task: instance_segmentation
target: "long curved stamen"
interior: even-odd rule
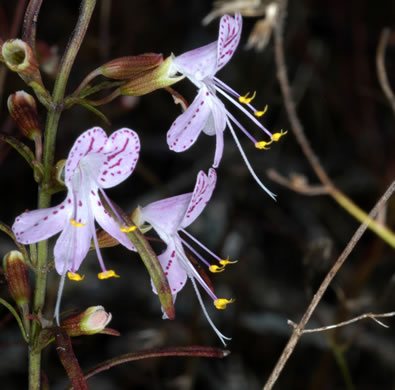
[[[203,302],[202,298],[198,289],[195,281],[193,277],[191,278],[190,278],[197,297],[203,312],[206,318],[210,325],[217,335],[225,347],[226,345],[225,339],[226,340],[231,340],[231,338],[227,337],[220,332],[211,319],[209,315]]]
[[[255,116],[260,117],[264,115],[266,113],[268,106],[266,105],[262,111],[258,110],[251,104],[243,99],[247,96],[242,96],[230,87],[220,80],[218,78],[214,77],[214,84],[218,87],[219,87],[224,91],[235,97],[239,102],[241,97],[243,101],[241,103],[245,105],[252,111]],[[251,99],[248,101],[252,101],[252,97],[248,99]],[[255,97],[255,92],[253,96]]]
[[[244,152],[232,126],[229,120],[227,120],[227,124],[232,135],[245,163],[251,174],[259,186],[266,192],[267,192],[270,197],[274,200],[276,200],[276,195],[269,190],[260,180],[257,176],[251,165],[248,160]]]
[[[183,239],[181,239],[181,241],[183,244],[185,246],[201,261],[208,267],[212,266],[211,265],[208,261],[203,258],[194,248]]]
[[[242,126],[240,122],[228,111],[227,110],[227,115],[236,125],[254,144],[255,145],[259,142],[246,130],[244,126]]]
[[[72,243],[74,239],[75,232],[73,228],[72,235],[73,233],[73,235],[66,258],[62,272],[61,278],[59,284],[56,301],[54,312],[54,316],[57,324],[59,327],[60,323],[59,317],[60,313],[60,307],[62,296],[62,295],[64,288],[65,280],[69,266],[71,257],[69,256],[70,252],[70,248],[72,247]],[[74,246],[74,250],[75,252],[75,248]]]
[[[256,118],[254,115],[253,115],[247,110],[239,103],[233,99],[224,91],[220,88],[216,87],[216,91],[220,93],[236,106],[238,108],[251,120],[262,130],[268,134],[270,138],[272,137],[272,133],[267,130]]]
[[[204,250],[208,253],[219,262],[223,259],[210,250],[199,241],[197,239],[184,229],[180,229],[180,231],[181,231]]]

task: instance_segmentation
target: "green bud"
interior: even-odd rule
[[[61,327],[64,328],[70,337],[74,337],[84,335],[91,335],[99,333],[105,333],[105,329],[106,325],[110,322],[112,317],[111,313],[107,313],[102,306],[93,306],[78,314],[74,315],[67,318],[61,322]]]
[[[22,311],[27,313],[31,295],[31,289],[28,274],[28,267],[25,262],[22,253],[16,250],[13,250],[6,254],[3,259],[3,264],[4,272],[7,282],[10,294],[18,306]]]
[[[168,58],[155,68],[138,75],[127,82],[120,87],[120,94],[128,96],[139,96],[147,94],[154,91],[158,89],[167,87],[179,81],[185,77],[183,76],[174,76],[171,71],[172,57],[168,57]]]
[[[7,103],[10,114],[13,120],[14,120],[24,136],[32,140],[42,135],[42,133],[37,110],[37,106],[34,97],[24,91],[18,91],[13,94],[9,96]]]
[[[150,70],[159,66],[163,62],[163,58],[161,54],[152,53],[149,53],[136,56],[130,56],[118,58],[111,61],[101,66],[101,74],[106,77],[117,80],[127,80],[133,78],[137,75]]]
[[[37,77],[41,78],[39,74],[39,69],[37,60],[31,48],[27,43],[20,39],[11,39],[4,42],[2,46],[2,55],[5,63],[12,71],[16,72],[22,76],[26,76],[32,79],[37,79]]]

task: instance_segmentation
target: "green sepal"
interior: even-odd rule
[[[164,273],[159,261],[149,242],[144,235],[127,214],[122,211],[119,207],[112,203],[123,220],[124,225],[120,224],[120,228],[129,227],[135,227],[134,231],[126,232],[125,233],[128,237],[135,247],[147,270],[157,291],[160,302],[165,312],[169,319],[175,319],[175,311],[171,292],[167,278]],[[108,212],[112,215],[115,220],[118,220],[111,209],[108,205],[105,199],[101,198],[103,204]]]

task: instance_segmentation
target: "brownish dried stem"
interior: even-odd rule
[[[183,356],[188,357],[222,358],[227,357],[230,353],[229,351],[217,348],[200,346],[188,346],[186,347],[169,347],[146,350],[124,354],[112,359],[110,359],[99,364],[85,374],[84,378],[87,379],[103,371],[108,370],[113,367],[122,364],[143,359],[159,357],[179,357]]]
[[[26,10],[24,20],[22,39],[29,44],[35,53],[36,33],[36,28],[38,16],[43,0],[30,0],[30,1]]]
[[[381,313],[377,314],[371,313],[365,313],[349,320],[345,321],[332,325],[317,328],[309,329],[304,329],[301,334],[314,333],[321,332],[331,330],[349,325],[360,321],[364,319],[370,319],[374,321],[385,328],[389,328],[390,327],[377,319],[380,318],[387,318],[395,316],[395,312],[390,312],[386,313]],[[288,324],[292,326],[293,328],[297,328],[299,325],[290,320],[288,320]]]
[[[303,126],[297,115],[294,101],[292,97],[292,93],[289,82],[287,73],[283,47],[283,27],[287,6],[287,0],[282,0],[280,4],[280,15],[277,22],[274,27],[275,57],[277,71],[277,75],[282,93],[286,110],[290,121],[292,130],[298,143],[313,169],[322,183],[323,184],[328,187],[333,187],[333,184],[321,165],[318,158],[312,149],[304,132]]]
[[[376,61],[377,73],[380,85],[391,107],[395,116],[395,97],[393,92],[390,86],[385,67],[385,51],[388,44],[389,37],[390,33],[390,28],[386,28],[382,30],[380,37],[376,55]]]
[[[363,223],[356,231],[344,250],[328,273],[317,291],[299,323],[295,328],[275,367],[272,372],[267,382],[263,388],[263,390],[268,390],[272,389],[283,369],[286,363],[293,352],[295,347],[303,333],[305,327],[334,277],[342,266],[357,243],[368,227],[368,223]],[[395,190],[395,182],[394,180],[387,190],[369,214],[369,218],[375,218],[379,212],[385,205]]]

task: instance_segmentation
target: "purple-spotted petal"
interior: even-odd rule
[[[140,142],[136,133],[129,129],[123,128],[115,132],[114,132],[107,142],[104,149],[105,159],[98,178],[98,184],[103,188],[110,188],[124,181],[133,171],[138,160],[140,148]]]
[[[203,87],[199,92],[193,102],[184,113],[179,116],[173,123],[167,134],[167,142],[170,149],[176,152],[183,152],[193,145],[203,128],[204,128],[211,113],[211,108],[209,102],[209,97],[207,88]]]
[[[233,55],[239,43],[241,34],[242,26],[242,18],[240,14],[236,14],[234,18],[228,15],[225,15],[221,18],[219,31],[217,51],[217,60],[215,73],[219,71],[222,67],[226,65]]]
[[[162,267],[164,273],[167,278],[169,284],[170,290],[173,296],[176,294],[184,287],[187,280],[187,274],[179,259],[177,258],[176,247],[175,243],[171,240],[166,250],[162,254],[157,257]],[[157,293],[156,289],[151,280],[153,290],[156,295]]]
[[[216,41],[209,44],[187,52],[173,59],[173,65],[177,71],[191,79],[194,82],[203,80],[207,77],[211,78],[216,74],[217,58],[217,41]]]
[[[109,213],[104,207],[98,195],[98,193],[92,190],[90,196],[91,206],[93,214],[100,227],[117,240],[123,245],[130,250],[136,251],[136,249],[129,239],[126,234],[121,231],[118,223],[113,219]]]
[[[74,172],[80,161],[82,159],[88,154],[95,153],[102,153],[108,139],[106,133],[99,127],[95,127],[88,130],[83,133],[78,137],[69,153],[65,168],[65,182],[67,186]]]
[[[68,223],[55,243],[54,254],[55,266],[58,273],[62,274],[66,271],[76,272],[89,251],[92,235],[92,227],[89,223],[83,226],[78,227],[74,226],[70,223]]]
[[[207,204],[210,199],[215,188],[217,176],[214,169],[210,168],[208,176],[201,170],[198,174],[194,190],[181,225],[182,228],[185,228],[195,221],[196,219],[201,213]]]
[[[17,241],[23,244],[29,244],[44,240],[56,234],[63,229],[66,222],[70,217],[72,212],[72,206],[70,198],[68,196],[66,200],[59,205],[55,207],[30,211],[24,213],[17,217],[12,227],[14,233]]]
[[[188,193],[153,202],[141,209],[141,214],[144,220],[150,224],[151,224],[163,241],[164,241],[168,244],[171,238],[170,237],[178,231],[183,220],[192,196],[192,193]]]

